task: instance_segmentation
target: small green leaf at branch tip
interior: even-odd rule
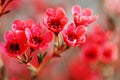
[[[47,53],[46,51],[42,56],[42,53],[37,54],[37,57],[39,64],[42,63],[43,59],[46,57]]]
[[[44,59],[41,53],[37,54],[37,57],[39,64],[42,63],[43,59]]]

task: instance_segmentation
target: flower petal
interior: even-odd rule
[[[15,37],[17,38],[15,39],[22,43],[26,42],[26,37],[25,32],[20,30],[16,30],[15,34],[16,33]]]
[[[82,10],[80,6],[78,5],[76,5],[72,7],[72,14],[75,15],[80,15],[81,10]]]
[[[26,25],[24,26],[26,26],[29,27],[27,26],[31,27],[34,23],[35,22],[31,19],[27,19],[24,24]]]
[[[69,33],[73,33],[75,29],[75,27],[76,27],[74,23],[72,23],[68,25],[67,33],[68,32]]]
[[[65,17],[65,12],[63,8],[59,7],[56,9],[56,13],[55,17],[59,20],[60,20]]]
[[[43,27],[42,29],[41,25],[38,24],[38,25],[33,26],[31,29],[32,33],[33,33],[39,36],[39,35],[43,33]]]
[[[98,19],[99,16],[98,15],[94,15],[94,16],[89,18],[89,24],[93,22],[97,19]]]
[[[81,25],[77,27],[75,31],[77,37],[81,36],[86,34],[87,30],[87,28],[83,25]]]
[[[47,20],[48,19],[43,18],[42,21],[43,24],[47,27],[48,27]]]
[[[46,32],[48,33],[45,33],[44,37],[44,41],[49,42],[53,39],[53,34],[50,32]]]
[[[4,35],[4,38],[5,42],[9,42],[14,41],[14,36],[15,36],[13,32],[14,31],[9,31],[11,30],[7,31]]]
[[[52,16],[53,17],[55,13],[55,10],[52,8],[48,8],[46,12],[46,13],[50,18]]]
[[[32,35],[31,30],[28,28],[26,28],[25,31],[26,36],[29,41]]]
[[[83,11],[83,16],[91,16],[93,14],[93,10],[90,8],[85,8]]]
[[[12,29],[14,31],[18,29],[22,29],[24,23],[20,20],[16,20],[13,22]]]
[[[68,21],[68,18],[64,18],[65,19],[61,19],[60,23],[62,27],[63,25],[63,28]]]

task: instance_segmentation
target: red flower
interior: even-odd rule
[[[87,26],[91,23],[95,21],[98,17],[98,15],[96,15],[92,16],[93,11],[92,10],[91,8],[86,8],[82,10],[82,8],[80,6],[76,5],[72,7],[72,13],[74,17],[74,21],[77,27],[79,25],[83,25]]]
[[[80,59],[76,59],[75,61],[70,62],[69,66],[69,70],[70,78],[67,80],[71,79],[69,80],[101,80],[99,74],[95,71],[91,69],[89,65],[85,64],[84,65],[84,61],[82,64],[79,60]]]
[[[51,32],[48,32],[43,35],[43,30],[41,26],[39,25],[35,25],[30,28],[26,28],[25,31],[27,37],[27,41],[30,46],[35,49],[42,49],[48,47],[49,43],[52,39],[53,37]]]
[[[34,25],[34,21],[30,19],[29,19],[24,22],[20,20],[15,20],[12,25],[12,29],[13,31],[18,30],[25,30],[26,27],[30,27],[29,28],[33,25]]]
[[[55,9],[51,8],[47,9],[46,14],[47,14],[47,18],[43,19],[43,22],[46,27],[50,30],[57,34],[62,30],[63,30],[63,29],[65,25],[68,21],[68,18],[66,17],[64,9],[60,7],[59,7]]]
[[[109,42],[105,43],[102,47],[101,45],[101,54],[100,52],[99,57],[101,61],[106,63],[115,61],[116,59],[117,61],[118,55],[117,50],[117,46],[115,44],[111,43],[107,43]]]
[[[20,55],[26,51],[28,47],[28,45],[26,43],[26,37],[24,32],[22,31],[15,30],[17,31],[12,32],[14,31],[9,31],[5,33],[4,40],[5,38],[5,43],[1,43],[0,46],[0,48],[1,52],[11,56],[15,56]]]
[[[90,32],[87,36],[86,42],[89,43],[93,42],[99,44],[99,45],[103,44],[108,41],[109,41],[112,36],[112,32],[107,30],[102,29],[102,26],[98,25],[96,25],[92,28],[94,28],[91,33]]]
[[[83,51],[81,55],[80,53],[81,57],[81,59],[84,61],[91,63],[96,63],[94,62],[98,61],[99,58],[98,55],[100,51],[99,50],[99,45],[95,44],[89,44],[91,43],[87,44],[83,47]]]
[[[76,27],[72,22],[68,27],[68,29],[63,31],[63,38],[67,45],[70,46],[80,46],[81,44],[81,43],[85,42],[85,36],[84,36],[87,30],[85,26],[80,26]]]

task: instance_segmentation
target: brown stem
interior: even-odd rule
[[[49,57],[45,57],[45,59],[43,61],[36,70],[33,75],[33,77],[36,77],[42,69],[43,69],[45,65],[47,65],[48,62],[52,60],[51,59],[54,57],[50,56]]]
[[[0,71],[1,77],[0,75],[0,80],[8,80],[8,76],[5,68],[2,60],[2,59],[0,54]]]
[[[13,1],[14,0],[9,0],[2,9],[0,13],[0,18],[2,16],[5,10],[9,4],[9,3]]]
[[[56,55],[58,54],[56,53],[58,49],[58,39],[56,34],[55,37],[55,38],[53,50],[53,56]]]

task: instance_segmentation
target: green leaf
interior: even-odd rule
[[[37,58],[40,65],[41,62],[42,64],[43,58],[42,54],[38,53],[40,54],[37,54]]]

